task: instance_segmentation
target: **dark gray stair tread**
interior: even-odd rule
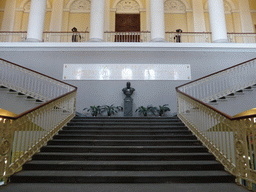
[[[106,145],[123,145],[140,146],[140,145],[144,146],[149,145],[147,146],[158,145],[201,145],[201,142],[195,139],[193,140],[148,140],[142,140],[144,141],[138,140],[86,140],[76,139],[78,140],[73,139],[67,140],[69,139],[56,139],[48,142],[48,145],[93,145],[91,146],[99,145],[97,146]]]
[[[85,131],[59,131],[59,135],[71,134],[88,135],[106,135],[104,136],[113,135],[137,135],[135,136],[142,135],[165,135],[182,134],[190,134],[191,136],[191,131],[187,130],[174,130],[168,131],[170,130],[162,131],[145,131],[133,130],[131,131],[127,130],[123,131],[123,130],[110,131],[106,130],[102,131],[96,130],[87,130]]]
[[[131,125],[123,124],[119,124],[119,123],[114,125],[104,124],[95,124],[79,123],[68,123],[68,126],[76,126],[93,127],[135,127],[139,128],[144,127],[170,127],[171,125],[163,125],[148,123],[150,124],[144,124],[144,123],[140,125],[136,124],[132,125],[131,123]],[[172,122],[172,126],[176,126],[178,125],[182,126],[183,124],[184,123],[176,122],[178,123],[173,123]]]
[[[51,177],[55,176],[60,177],[109,177],[117,177],[115,176],[122,177],[144,177],[142,176],[149,177],[194,177],[200,176],[205,177],[214,176],[230,176],[230,174],[224,171],[47,171],[41,171],[37,170],[39,171],[23,171],[15,174],[14,176],[32,176],[37,177],[35,176]]]
[[[219,165],[220,163],[214,160],[210,160],[204,161],[201,160],[197,161],[142,161],[144,162],[138,161],[72,161],[52,160],[46,160],[48,161],[40,160],[35,160],[25,163],[28,165],[36,165],[46,164],[51,165],[49,164],[72,165],[143,165],[182,165],[199,165],[197,164],[204,165]]]
[[[215,157],[211,154],[210,153],[205,151],[206,152],[186,153],[153,153],[97,153],[93,152],[89,153],[77,153],[57,152],[59,153],[51,152],[41,152],[36,154],[31,158],[34,160],[50,160],[48,159],[57,160],[63,159],[68,160],[86,160],[103,161],[101,160],[108,161],[114,161],[112,160],[125,161],[129,160],[136,161],[145,161],[166,160],[170,161],[183,160],[187,159],[192,161],[203,160],[215,160]]]
[[[175,171],[204,170],[224,170],[222,165],[216,161],[192,161],[194,162],[186,161],[73,161],[65,160],[67,161],[59,160],[50,160],[52,161],[46,160],[35,160],[26,163],[23,167],[23,170],[87,170],[85,171],[93,170],[97,171],[102,170],[106,171],[114,170],[137,171]]]
[[[125,151],[127,153],[151,153],[149,152],[156,153],[163,153],[180,152],[184,152],[191,153],[195,152],[208,151],[206,147],[200,146],[71,146],[55,145],[51,145],[53,146],[48,146],[42,147],[40,151],[44,152],[48,151],[57,152],[61,152],[63,151],[81,153],[87,152],[108,153],[106,152],[113,153],[121,153]]]
[[[79,136],[88,137],[92,136],[91,137],[95,136],[96,137],[134,137],[134,138],[138,137],[142,137],[146,138],[155,137],[155,138],[160,137],[158,138],[163,137],[169,137],[174,136],[172,137],[176,136],[174,137],[181,136],[191,136],[192,134],[191,132],[187,132],[190,134],[182,135],[184,134],[179,135],[177,134],[173,135],[175,134],[171,134],[165,135],[167,134],[157,135],[115,135],[113,132],[113,135],[95,135],[81,134],[77,133],[69,134],[60,134],[55,136],[68,137],[74,137]]]
[[[57,155],[66,156],[70,155],[83,156],[150,156],[148,157],[153,156],[187,156],[206,156],[211,155],[211,156],[213,155],[207,152],[189,153],[190,154],[186,153],[142,153],[144,154],[140,153],[105,153],[72,153],[64,152],[60,153],[44,152],[40,152],[35,154],[36,155]]]
[[[123,139],[124,140],[150,140],[159,140],[166,139],[164,140],[178,139],[183,140],[192,139],[190,138],[194,139],[196,138],[193,134],[173,135],[133,135],[94,135],[68,134],[63,134],[61,135],[56,135],[53,137],[54,139],[73,138],[78,139],[78,138],[82,139],[86,139],[91,140],[91,139],[100,140],[104,139],[105,140],[113,140],[111,141]]]
[[[115,126],[119,125],[126,126],[148,126],[152,125],[157,126],[162,126],[179,125],[184,125],[183,123],[178,121],[172,122],[157,122],[159,121],[153,122],[147,122],[149,121],[143,122],[122,122],[118,121],[114,122],[98,122],[92,121],[94,122],[78,121],[72,121],[67,124],[69,125],[81,125],[90,126],[88,125],[95,126],[95,125],[100,126],[104,125],[111,126]]]
[[[67,126],[63,127],[63,130],[96,130],[105,130],[103,129],[110,130],[118,130],[122,129],[129,130],[148,130],[167,130],[165,129],[172,130],[183,130],[183,129],[187,130],[188,128],[184,126],[180,125],[182,126],[161,126],[153,127],[155,126],[146,127],[142,127],[140,126],[139,128],[137,127],[117,126],[95,126],[91,127],[83,126],[69,125],[71,126]]]
[[[102,117],[76,117],[78,116],[74,117],[74,119],[81,119],[88,120],[86,119],[91,120],[89,119],[94,120],[112,120],[110,121],[117,120],[130,120],[134,121],[139,120],[148,120],[146,121],[155,120],[179,120],[180,122],[179,118],[175,117],[153,117],[155,116],[149,117],[113,117],[115,116],[109,117],[104,116]]]
[[[113,131],[107,130],[75,130],[77,131],[72,130],[71,132],[74,133],[78,134],[85,133],[103,133],[101,134],[108,133],[113,133],[111,134],[120,133],[146,133],[144,134],[149,133],[149,134],[154,133],[160,133],[164,134],[169,133],[181,133],[186,132],[184,133],[190,132],[191,134],[191,131],[187,130],[151,130],[147,131],[135,130],[117,130]],[[63,130],[59,132],[62,132],[60,133],[70,132],[70,131]]]
[[[73,146],[60,145],[56,146],[45,146],[42,148],[79,148],[84,149],[82,148],[94,149],[98,148],[99,149],[105,148],[110,149],[136,149],[140,148],[147,149],[175,149],[179,148],[190,149],[208,149],[203,146]]]

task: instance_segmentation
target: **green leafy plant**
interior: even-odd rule
[[[103,111],[107,111],[107,115],[109,116],[113,115],[119,111],[122,111],[123,109],[123,107],[119,106],[114,106],[113,104],[110,106],[106,105],[102,106]]]
[[[159,108],[157,108],[158,115],[161,116],[166,112],[171,110],[169,109],[171,108],[167,107],[169,105],[167,104],[166,104],[162,106],[159,106]]]
[[[85,110],[87,109],[88,113],[90,111],[92,116],[98,116],[96,115],[101,114],[102,110],[102,107],[101,106],[97,106],[93,105],[92,107],[91,105],[89,109],[87,108],[82,109]]]
[[[151,106],[153,105],[148,105],[147,107],[141,106],[137,108],[135,112],[140,112],[138,113],[145,115],[143,116],[147,116],[149,112],[150,113],[151,113],[155,114],[156,108],[156,107]]]

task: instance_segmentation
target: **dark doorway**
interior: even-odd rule
[[[115,42],[140,42],[140,36],[138,32],[140,32],[140,14],[116,14],[116,32],[120,32],[120,34],[116,34],[115,38]],[[124,33],[127,32],[127,34]]]

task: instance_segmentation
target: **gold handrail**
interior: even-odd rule
[[[200,86],[200,82],[206,83],[214,80],[214,76],[220,78],[219,74],[223,73],[228,70],[238,70],[242,67],[249,67],[256,62],[256,58],[253,59],[226,69],[180,86],[176,87],[178,104],[178,116],[197,137],[209,150],[214,155],[218,161],[222,163],[227,171],[236,176],[237,183],[242,185],[246,184],[246,187],[251,190],[256,183],[256,162],[255,155],[256,143],[256,113],[242,114],[237,117],[232,117],[224,112],[220,111],[201,100],[199,97],[192,96],[188,93],[184,87],[189,87],[190,89],[194,85],[201,88]],[[197,89],[195,88],[192,93],[198,93]],[[250,72],[254,74],[254,71],[247,70]],[[248,86],[245,82],[243,86]],[[244,76],[244,81],[247,79]]]
[[[75,108],[77,88],[73,86],[37,72],[2,59],[1,60],[13,66],[12,68],[16,70],[26,71],[23,75],[31,73],[40,81],[41,79],[44,83],[46,79],[50,79],[49,83],[57,83],[55,84],[61,88],[57,89],[61,95],[53,94],[57,96],[39,106],[25,112],[16,116],[1,115],[0,113],[0,179],[3,179],[5,184],[7,184],[8,177],[20,170],[23,164],[27,161],[44,145],[67,123],[75,116]],[[15,81],[11,82],[6,83],[15,87]],[[22,90],[24,88],[19,85],[18,88]],[[34,94],[36,90],[31,89]],[[2,81],[0,78],[0,84]],[[40,85],[43,85],[41,81]],[[64,86],[64,91],[62,90]]]

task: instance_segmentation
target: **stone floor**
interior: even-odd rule
[[[81,192],[139,192],[245,192],[249,190],[235,184],[230,183],[226,184],[207,184],[209,183],[201,184],[36,184],[30,183],[28,184],[10,184],[6,186],[1,186],[0,189],[1,192]]]

